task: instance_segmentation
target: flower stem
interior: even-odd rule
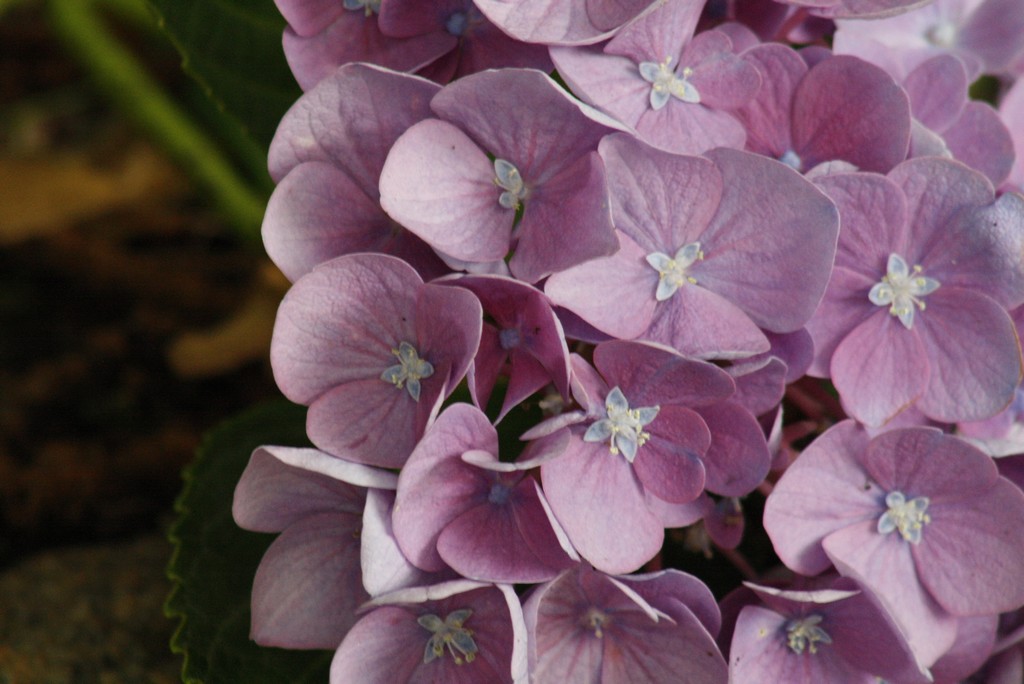
[[[206,192],[239,235],[249,241],[257,241],[267,198],[253,191],[241,178],[213,141],[188,118],[139,64],[135,57],[118,43],[105,28],[95,12],[95,0],[48,0],[50,21],[59,39],[87,70],[108,98],[161,146]]]

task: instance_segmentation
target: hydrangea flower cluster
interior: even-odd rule
[[[258,448],[236,489],[233,514],[243,528],[280,533],[254,577],[252,638],[265,646],[334,650],[331,682],[403,682],[734,682],[1007,682],[1022,671],[1024,598],[1024,397],[1020,338],[1024,317],[1024,4],[1013,0],[276,0],[289,23],[283,46],[304,94],[283,118],[268,161],[276,186],[262,227],[267,251],[293,284],[279,308],[270,355],[275,378],[284,396],[308,407],[307,431],[314,448]],[[971,100],[969,88],[983,74],[994,96]]]

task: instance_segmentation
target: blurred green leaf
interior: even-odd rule
[[[260,559],[274,536],[243,531],[235,525],[231,513],[233,490],[255,447],[265,444],[306,445],[304,409],[282,401],[256,407],[209,433],[193,464],[185,471],[185,487],[175,506],[179,516],[168,535],[176,549],[167,571],[174,587],[164,609],[169,617],[181,620],[170,647],[184,656],[183,682],[216,684],[224,682],[322,684],[327,681],[332,652],[293,651],[259,647],[249,639],[251,584]]]
[[[218,105],[238,121],[256,142],[267,149],[282,115],[302,93],[291,74],[284,57],[281,44],[285,22],[271,0],[148,0],[158,13],[160,26],[166,30],[182,55],[184,69],[194,76]]]

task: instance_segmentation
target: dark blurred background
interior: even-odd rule
[[[180,474],[208,429],[247,406],[277,394],[266,360],[274,309],[287,284],[263,256],[258,242],[244,237],[212,208],[213,203],[135,122],[110,100],[55,32],[43,0],[0,0],[0,682],[179,682],[180,661],[166,646],[175,625],[160,610],[170,586],[163,573],[172,549],[164,537],[181,484]],[[128,19],[114,12],[102,18],[120,43],[127,47],[161,88],[200,120],[212,110],[197,87],[180,69],[180,57],[142,14]]]

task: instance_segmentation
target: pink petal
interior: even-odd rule
[[[928,353],[922,341],[920,327],[908,330],[884,309],[880,309],[855,328],[836,348],[831,361],[831,376],[845,408],[851,416],[874,428],[882,425],[921,397],[931,381]]]
[[[497,202],[501,190],[495,186],[493,164],[468,136],[450,123],[429,119],[412,126],[393,146],[380,174],[381,206],[397,221],[440,252],[465,261],[485,262],[503,258],[507,252],[514,214]]]

